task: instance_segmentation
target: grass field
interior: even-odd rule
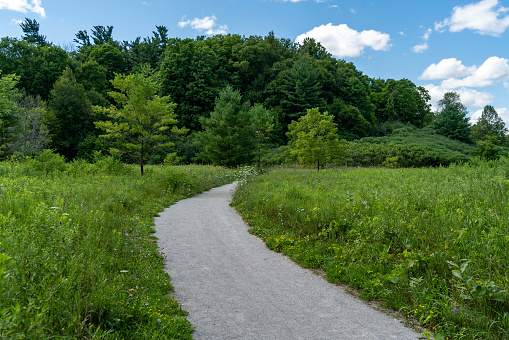
[[[163,261],[153,237],[153,217],[165,207],[180,199],[233,180],[233,171],[210,167],[148,167],[145,177],[140,177],[139,170],[105,158],[96,164],[77,162],[56,167],[53,161],[40,161],[45,167],[38,167],[35,161],[20,163],[0,163],[0,339],[192,339],[192,327],[184,317],[185,313],[172,298],[169,277],[163,270]]]
[[[444,168],[394,169],[331,169],[320,171],[308,169],[274,169],[249,181],[238,190],[232,203],[252,227],[251,232],[263,238],[269,248],[286,254],[305,267],[325,269],[328,281],[347,284],[359,290],[362,297],[369,300],[379,300],[387,307],[397,310],[410,322],[417,322],[429,330],[425,333],[438,339],[509,339],[509,333],[509,231],[509,159],[494,162]]]

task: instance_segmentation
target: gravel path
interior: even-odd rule
[[[156,218],[156,234],[159,246],[166,257],[166,269],[175,288],[175,298],[189,314],[188,319],[195,328],[194,339],[404,339],[418,339],[418,334],[402,325],[399,321],[375,310],[346,293],[338,286],[328,283],[310,271],[302,268],[286,257],[269,250],[261,240],[247,232],[247,226],[233,208],[229,206],[234,185],[226,185],[209,191],[192,198],[181,201],[167,209]]]

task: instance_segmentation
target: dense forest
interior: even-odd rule
[[[125,162],[156,163],[209,163],[228,166],[253,163],[272,164],[295,161],[312,164],[318,161],[291,151],[298,134],[290,131],[291,124],[312,112],[327,115],[333,137],[340,141],[340,158],[327,157],[321,162],[343,165],[430,166],[468,160],[474,156],[491,159],[507,154],[506,127],[492,106],[485,106],[481,119],[473,127],[468,123],[467,111],[458,94],[453,92],[445,94],[436,112],[432,112],[428,91],[407,79],[373,79],[359,71],[353,63],[334,58],[319,42],[310,39],[298,44],[269,32],[267,36],[243,36],[232,34],[192,39],[170,38],[166,26],[157,26],[152,36],[122,42],[114,39],[112,26],[94,26],[90,31],[82,30],[75,34],[76,48],[56,46],[39,33],[39,22],[28,18],[20,25],[24,34],[21,39],[4,37],[0,41],[0,121],[1,157],[21,159],[34,156],[48,148],[69,160],[80,159],[90,160],[99,153],[115,156]],[[308,132],[318,136],[321,131]]]

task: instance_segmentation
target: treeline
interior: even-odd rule
[[[495,132],[477,129],[478,135],[473,136],[466,117],[467,113],[457,94],[449,93],[442,100],[439,112],[432,113],[428,91],[407,79],[373,79],[362,73],[351,63],[335,58],[312,38],[299,45],[288,39],[276,38],[271,31],[266,37],[256,36],[245,37],[233,34],[191,39],[170,38],[166,27],[159,25],[150,37],[121,42],[113,39],[113,26],[94,26],[90,33],[85,30],[78,32],[74,41],[78,47],[68,51],[51,43],[39,33],[39,24],[34,20],[26,19],[21,25],[24,34],[21,39],[5,37],[0,40],[0,70],[2,77],[0,131],[2,158],[14,155],[31,156],[49,148],[71,160],[77,158],[89,159],[96,152],[110,153],[112,149],[126,162],[139,161],[131,152],[125,152],[119,141],[102,138],[104,131],[98,121],[114,121],[102,108],[121,107],[112,94],[119,91],[112,83],[116,76],[141,74],[157,86],[157,96],[170,99],[176,105],[171,107],[178,127],[187,134],[174,134],[167,129],[163,147],[157,149],[147,148],[145,157],[148,162],[157,163],[167,159],[183,162],[212,162],[220,164],[208,150],[213,136],[205,131],[222,93],[232,91],[239,95],[230,95],[239,104],[258,109],[248,110],[250,128],[244,131],[251,134],[252,158],[223,162],[228,165],[261,161],[261,153],[270,162],[282,162],[279,147],[288,143],[287,131],[290,123],[305,115],[308,109],[315,108],[332,116],[338,138],[352,141],[364,138],[390,135],[395,127],[410,126],[417,128],[432,127],[439,134],[470,144],[475,139],[487,141],[489,150],[505,145],[505,125]],[[495,111],[488,123],[488,130],[501,121]],[[261,114],[263,118],[251,116],[255,111]],[[236,134],[233,138],[247,139]]]

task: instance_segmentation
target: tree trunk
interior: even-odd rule
[[[140,164],[141,176],[145,175],[144,174],[144,166],[143,162],[144,152],[143,142],[141,143],[140,158]]]

